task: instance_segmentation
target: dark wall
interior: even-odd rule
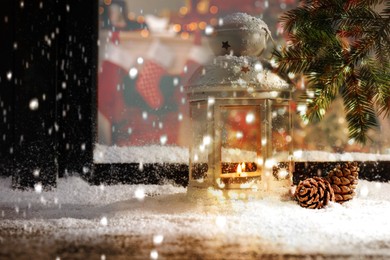
[[[5,59],[1,62],[0,91],[1,112],[6,115],[0,123],[1,130],[0,143],[0,175],[12,175],[14,187],[32,187],[38,182],[47,187],[55,186],[57,177],[73,172],[89,174],[92,163],[92,146],[94,133],[96,94],[97,34],[97,1],[67,0],[23,1],[6,0],[1,3],[2,42],[1,53]]]
[[[2,2],[0,10],[0,25],[2,38],[0,42],[0,48],[2,60],[0,63],[0,121],[0,175],[12,175],[12,160],[14,131],[14,109],[13,99],[14,93],[13,82],[14,52],[13,53],[15,15],[14,2],[9,0]]]

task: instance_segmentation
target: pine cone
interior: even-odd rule
[[[324,178],[318,177],[312,177],[314,178],[309,178],[302,181],[298,184],[295,194],[296,199],[297,199],[300,206],[313,209],[319,209],[324,207],[328,205],[329,201],[334,201],[334,193],[332,188],[328,181]]]
[[[334,191],[335,197],[335,201],[341,203],[350,200],[354,197],[356,188],[358,181],[358,175],[359,169],[356,162],[348,162],[342,165],[337,165],[334,169],[329,172],[327,179],[331,185]]]

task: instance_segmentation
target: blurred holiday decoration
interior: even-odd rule
[[[244,55],[255,56],[253,49],[269,54],[271,44],[264,46],[271,33],[276,31],[277,15],[295,5],[296,0],[280,0],[276,1],[260,0],[227,1],[217,0],[189,0],[156,2],[151,0],[141,1],[115,0],[105,1],[99,0],[99,44],[98,139],[99,144],[116,145],[172,144],[183,146],[189,146],[189,120],[185,85],[195,70],[209,61],[211,52],[208,41],[215,38],[208,37],[213,29],[230,27],[228,19],[223,26],[220,18],[232,12],[246,12],[269,22],[270,26],[258,24],[262,29],[255,32],[253,28],[245,28],[256,33],[245,35],[240,43],[236,38],[223,40],[237,51],[239,46],[235,46],[235,40],[241,44],[241,49],[250,51]],[[153,44],[161,46],[160,50],[149,56]],[[249,74],[251,68],[243,65],[242,72]],[[173,58],[158,58],[164,55],[170,56],[173,51]],[[281,36],[276,33],[275,40],[280,40]],[[284,132],[278,135],[283,139]],[[220,47],[221,43],[218,43],[218,48],[223,51]],[[230,54],[231,48],[225,52]],[[173,133],[167,132],[173,129]]]
[[[387,116],[390,111],[390,94],[389,90],[390,74],[390,44],[389,40],[390,30],[389,24],[390,20],[390,2],[378,0],[372,1],[347,1],[341,0],[331,1],[322,0],[318,1],[303,1],[300,6],[285,13],[281,18],[282,27],[288,38],[288,45],[280,49],[274,49],[274,55],[281,71],[298,75],[302,74],[308,79],[306,86],[311,92],[303,97],[308,106],[304,116],[309,121],[314,122],[322,119],[337,97],[342,97],[348,125],[350,138],[362,143],[366,143],[368,130],[378,127],[378,116]],[[374,8],[383,3],[382,11]]]
[[[347,162],[342,165],[338,165],[332,170],[328,173],[327,179],[331,185],[334,191],[335,197],[335,201],[341,203],[350,200],[355,196],[355,192],[358,181],[358,176],[359,168],[356,162]]]
[[[307,208],[314,209],[320,209],[328,205],[330,201],[335,201],[335,197],[334,192],[329,182],[324,178],[318,177],[309,178],[302,181],[298,184],[295,192],[295,196],[300,206]]]
[[[139,74],[138,79],[136,84],[136,88],[139,93],[152,109],[157,109],[161,108],[162,104],[164,103],[163,96],[159,87],[159,83],[161,78],[165,73],[172,63],[174,58],[174,53],[169,47],[164,45],[157,41],[155,41],[150,45],[149,49],[146,54],[146,60],[143,65],[142,70]]]
[[[190,104],[191,132],[189,193],[206,191],[212,194],[220,194],[229,198],[247,198],[260,196],[271,191],[287,193],[291,185],[292,167],[292,157],[291,114],[290,107],[292,90],[289,84],[266,67],[266,62],[255,56],[260,54],[265,48],[266,33],[268,29],[262,20],[242,13],[235,13],[224,18],[222,22],[225,26],[223,35],[216,34],[209,36],[216,42],[220,41],[219,48],[224,49],[234,48],[230,55],[216,56],[211,63],[199,68],[195,71],[188,84],[188,95]],[[254,42],[249,45],[234,41],[235,37],[250,39],[252,34],[259,35],[261,45]],[[276,176],[272,174],[275,166],[278,166]],[[224,53],[217,50],[214,45],[216,55]]]

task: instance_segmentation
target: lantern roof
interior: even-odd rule
[[[290,91],[292,90],[290,85],[270,69],[257,57],[224,55],[226,56],[217,56],[208,64],[199,68],[194,72],[187,85],[189,92],[206,91],[213,91],[217,90],[230,91],[246,91],[250,90],[255,92],[280,91]]]

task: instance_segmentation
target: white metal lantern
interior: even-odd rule
[[[189,192],[201,190],[205,190],[227,195],[231,197],[245,198],[283,189],[287,191],[291,185],[292,169],[291,165],[292,144],[291,121],[291,87],[277,75],[265,67],[264,63],[259,58],[250,56],[235,56],[231,54],[215,57],[211,63],[197,70],[189,81],[188,90],[192,135],[192,142],[190,148]],[[242,45],[236,55],[242,53]]]

